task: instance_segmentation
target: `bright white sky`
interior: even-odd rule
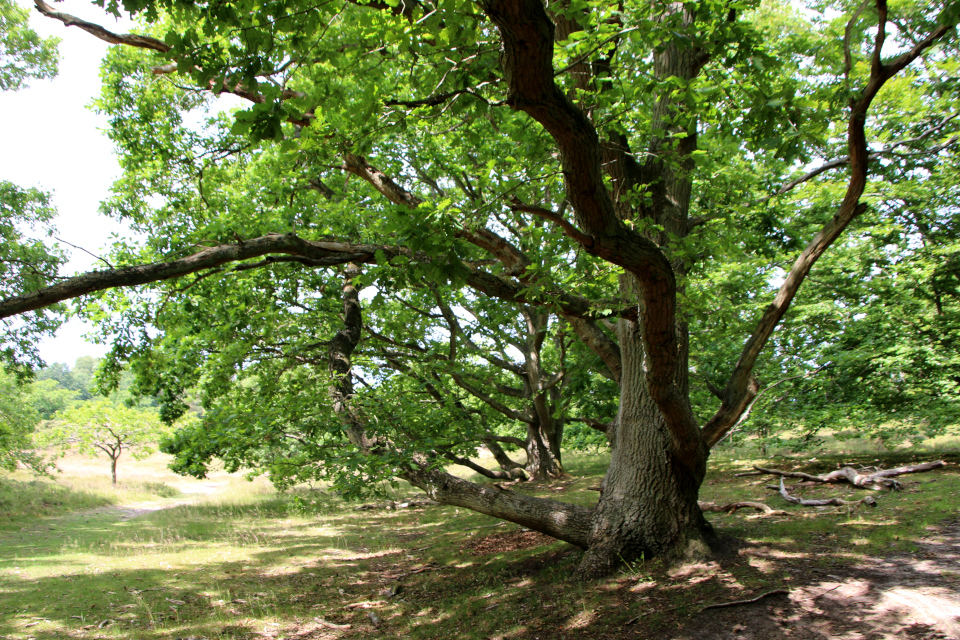
[[[56,224],[59,238],[95,253],[108,245],[111,233],[124,233],[120,224],[98,214],[98,203],[108,195],[111,184],[120,172],[110,141],[103,131],[107,126],[107,119],[87,108],[100,89],[99,63],[110,45],[74,27],[69,28],[32,10],[31,25],[42,36],[55,35],[62,39],[59,49],[61,58],[59,75],[51,81],[32,81],[28,87],[17,92],[0,92],[0,112],[3,124],[3,151],[0,155],[0,177],[24,187],[37,187],[51,192],[60,216]],[[40,346],[41,355],[48,363],[65,362],[72,366],[78,356],[105,354],[106,347],[85,342],[81,336],[88,331],[81,322],[74,320],[60,330],[55,339],[45,340]],[[56,8],[100,24],[111,30],[125,32],[134,31],[131,21],[118,22],[87,2],[66,2]],[[67,272],[82,272],[94,268],[95,258],[72,248]],[[32,8],[32,3],[16,0],[23,6]]]

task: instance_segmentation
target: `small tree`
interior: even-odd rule
[[[44,440],[66,451],[72,449],[94,458],[102,452],[110,458],[112,482],[117,485],[117,462],[123,451],[129,450],[134,459],[143,459],[155,451],[154,445],[166,432],[156,412],[116,405],[110,401],[102,398],[78,406],[62,414],[57,425],[44,434]]]

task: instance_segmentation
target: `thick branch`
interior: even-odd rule
[[[803,499],[790,495],[785,487],[783,478],[781,477],[779,492],[784,499],[788,502],[802,506],[857,506],[864,504],[873,507],[877,506],[876,500],[871,496],[867,496],[859,500],[844,500],[840,498],[818,499]]]
[[[510,469],[492,470],[478,464],[467,458],[460,457],[450,453],[448,453],[444,456],[455,463],[468,468],[485,477],[492,479],[502,479],[507,480],[520,479],[527,480],[526,474],[519,465]]]
[[[582,341],[597,355],[602,359],[612,379],[619,385],[622,371],[622,363],[619,345],[604,332],[596,322],[592,320],[568,316],[566,318]]]
[[[681,459],[692,464],[700,455],[701,436],[687,398],[675,382],[679,354],[676,330],[676,279],[669,261],[656,243],[626,227],[620,220],[602,174],[600,141],[596,129],[583,112],[574,105],[555,82],[553,65],[554,25],[540,0],[486,0],[483,9],[500,30],[503,46],[501,58],[508,87],[507,103],[515,109],[524,111],[542,125],[554,139],[559,149],[568,198],[574,208],[577,226],[593,243],[582,245],[588,252],[627,269],[638,281],[645,311],[641,319],[649,364],[646,380],[651,395],[661,412],[669,429],[674,449]]]
[[[868,111],[873,100],[886,81],[954,27],[940,26],[931,35],[908,52],[888,64],[872,65],[870,78],[858,97],[851,101],[847,133],[850,176],[845,195],[835,214],[822,228],[797,259],[787,275],[774,300],[767,308],[746,344],[724,391],[724,398],[718,411],[703,428],[704,439],[709,447],[713,447],[734,424],[748,405],[747,397],[753,368],[760,353],[790,306],[798,290],[815,263],[834,242],[851,222],[867,208],[860,200],[866,185],[870,156],[867,146],[865,126]],[[878,35],[875,52],[878,57],[883,38]]]
[[[132,34],[116,34],[99,25],[85,21],[72,15],[57,11],[42,0],[34,0],[36,8],[44,16],[61,21],[66,26],[75,26],[110,44],[117,44],[154,50],[163,53],[169,52],[171,47],[159,40],[151,37]]]
[[[0,319],[43,308],[66,300],[112,288],[135,286],[172,279],[227,264],[273,254],[283,254],[296,256],[309,260],[318,267],[342,265],[349,263],[376,263],[378,251],[388,260],[401,255],[424,262],[429,262],[430,258],[401,247],[387,245],[355,244],[332,241],[306,241],[292,234],[274,234],[209,248],[182,259],[92,272],[66,279],[52,286],[8,298],[0,302]],[[512,302],[535,305],[544,304],[556,304],[564,314],[580,317],[592,317],[595,313],[590,301],[584,298],[556,291],[555,298],[543,301],[529,298],[520,285],[507,279],[465,264],[468,271],[467,285],[489,296]],[[634,317],[636,309],[623,309],[623,317]]]
[[[445,504],[462,507],[521,525],[586,549],[590,543],[591,533],[590,526],[592,510],[585,507],[542,498],[538,498],[495,487],[483,486],[459,479],[442,471],[422,467],[411,469],[401,474],[403,478],[424,491],[435,501]]]
[[[781,510],[776,510],[763,503],[749,501],[735,502],[722,505],[715,504],[717,503],[700,501],[699,504],[701,510],[705,512],[732,513],[742,508],[749,508],[761,511],[766,515],[773,515],[784,516],[789,515],[788,512]]]
[[[505,405],[489,395],[483,392],[468,382],[458,373],[451,369],[449,374],[456,384],[463,389],[498,412],[511,419],[519,421],[528,424],[532,424],[533,420],[529,415],[513,409]]]

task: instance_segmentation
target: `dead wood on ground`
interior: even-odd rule
[[[871,507],[877,507],[877,502],[873,497],[868,495],[859,500],[845,500],[838,498],[806,500],[790,495],[785,487],[783,478],[781,476],[779,491],[785,500],[791,503],[803,506],[859,506],[864,504]]]
[[[711,502],[700,501],[699,505],[702,511],[709,512],[732,513],[742,508],[751,508],[762,512],[766,515],[772,515],[785,516],[790,514],[786,511],[774,509],[763,503],[748,501],[742,501],[721,505]]]
[[[870,473],[864,473],[848,466],[822,475],[814,475],[801,472],[786,471],[755,466],[753,471],[735,475],[737,477],[768,474],[784,477],[796,478],[812,482],[836,484],[847,483],[857,487],[876,490],[884,488],[895,490],[900,490],[903,485],[892,477],[913,473],[925,472],[945,466],[945,461],[936,461],[884,470],[877,470]]]

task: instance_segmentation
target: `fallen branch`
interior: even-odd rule
[[[785,595],[789,594],[789,590],[778,589],[763,594],[754,598],[723,603],[717,603],[708,605],[702,608],[701,612],[711,609],[722,608],[754,603],[760,600],[773,595],[783,594]]]
[[[867,474],[862,474],[851,467],[845,467],[826,474],[818,475],[772,469],[755,466],[755,471],[737,475],[757,475],[768,474],[801,479],[813,482],[836,484],[845,482],[860,488],[877,489],[886,488],[901,490],[901,484],[891,478],[895,476],[928,471],[946,466],[943,460],[906,466],[886,470],[882,470]]]
[[[766,515],[790,515],[787,511],[773,509],[764,503],[747,501],[735,502],[724,505],[718,505],[712,502],[705,502],[701,501],[699,504],[701,510],[707,512],[732,513],[742,508],[751,508],[762,512]]]
[[[336,624],[325,620],[321,618],[314,618],[315,621],[322,626],[332,629],[339,629],[341,630],[346,629],[350,629],[352,625],[350,624]]]
[[[806,500],[790,495],[785,487],[783,478],[781,476],[779,491],[783,498],[791,503],[803,506],[858,506],[862,504],[872,507],[877,507],[877,502],[873,497],[868,495],[859,500],[845,500],[838,498],[822,499]]]

